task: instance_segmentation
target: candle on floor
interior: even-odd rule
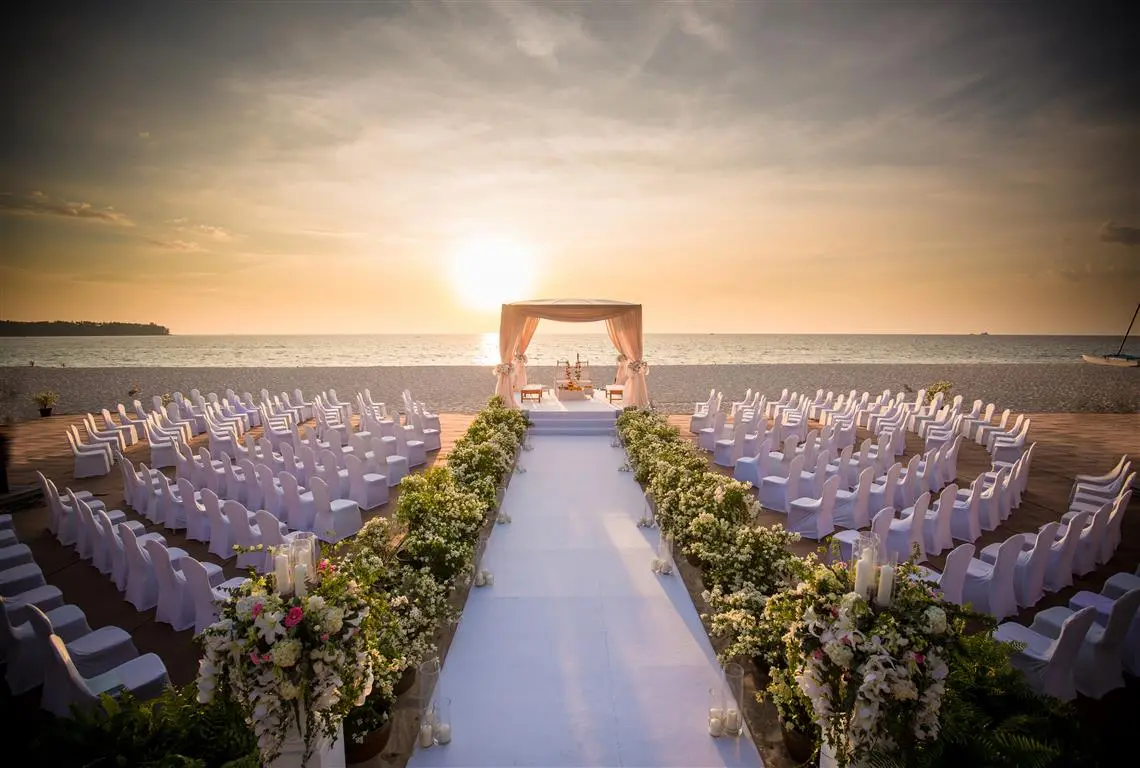
[[[450,724],[445,723],[441,723],[435,726],[434,736],[436,744],[443,745],[449,743],[451,739],[451,729]]]
[[[742,729],[742,724],[741,713],[735,709],[728,709],[725,715],[723,726],[725,732],[731,735],[739,735]]]
[[[492,586],[494,582],[494,577],[493,573],[489,571],[484,571],[484,580],[485,586]]]
[[[297,597],[304,597],[307,593],[307,586],[306,582],[307,570],[304,564],[299,564],[294,567],[293,573],[294,591]]]
[[[710,717],[708,723],[709,736],[718,737],[722,736],[724,731],[723,726],[723,722],[720,718]]]
[[[890,604],[894,578],[894,568],[889,565],[885,565],[880,569],[878,590],[876,597],[876,603],[882,607],[888,607]]]
[[[425,723],[420,727],[419,745],[424,748],[432,747],[434,741],[433,725],[430,723]]]

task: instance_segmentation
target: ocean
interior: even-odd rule
[[[499,362],[497,333],[456,335],[220,336],[153,336],[0,338],[0,366],[88,367],[325,367],[491,365]],[[1081,354],[1115,352],[1120,343],[1119,337],[1069,336],[883,335],[646,334],[644,358],[652,365],[668,365],[933,363],[956,364],[995,363],[1079,363]],[[616,354],[605,334],[548,334],[538,331],[527,353],[531,365],[555,365],[558,360],[577,356],[596,365],[612,365]],[[1132,338],[1124,351],[1140,355],[1140,338]]]

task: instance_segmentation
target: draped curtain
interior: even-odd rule
[[[643,406],[649,403],[646,380],[646,364],[640,359],[643,352],[642,325],[642,309],[640,305],[620,304],[503,304],[500,326],[500,365],[496,367],[497,382],[495,393],[503,398],[508,407],[515,407],[514,388],[527,384],[525,366],[515,356],[525,354],[540,319],[567,322],[590,322],[605,321],[609,338],[621,354],[627,356],[629,363],[619,364],[619,381],[623,370],[626,376],[624,398],[625,405]]]
[[[515,387],[520,388],[528,384],[526,362],[522,359],[525,355],[539,322],[537,317],[526,317],[516,345],[514,356],[515,370]]]

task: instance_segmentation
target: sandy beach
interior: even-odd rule
[[[776,397],[784,387],[809,393],[821,388],[837,391],[919,388],[944,379],[955,384],[952,393],[993,402],[1016,411],[1062,413],[1140,413],[1140,371],[1078,364],[774,364],[762,365],[651,366],[648,385],[655,405],[671,412],[690,412],[694,401],[706,398],[712,386],[739,397],[750,387]],[[56,413],[83,413],[127,401],[130,387],[140,387],[144,399],[166,392],[198,390],[224,392],[227,387],[256,394],[264,387],[276,392],[301,388],[305,394],[332,388],[344,397],[368,387],[375,399],[398,403],[401,390],[406,387],[440,412],[473,413],[481,407],[493,391],[494,379],[489,366],[391,366],[387,367],[205,368],[68,368],[22,367],[0,368],[0,400],[15,420],[36,417],[36,410],[26,394],[47,389],[60,394]],[[554,368],[536,366],[528,371],[533,381],[553,382]],[[613,380],[614,368],[596,366],[592,373],[597,384]]]

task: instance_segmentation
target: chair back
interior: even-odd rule
[[[947,555],[939,584],[939,588],[945,600],[956,605],[962,605],[964,583],[969,564],[975,552],[975,546],[969,542],[955,548]]]
[[[1096,610],[1094,606],[1090,606],[1077,611],[1066,618],[1062,624],[1060,633],[1051,645],[1049,655],[1049,666],[1058,675],[1071,675],[1076,662],[1076,658],[1082,644],[1096,616]]]
[[[1140,587],[1129,591],[1117,598],[1113,603],[1101,640],[1101,644],[1109,648],[1115,648],[1122,644],[1140,607]]]

